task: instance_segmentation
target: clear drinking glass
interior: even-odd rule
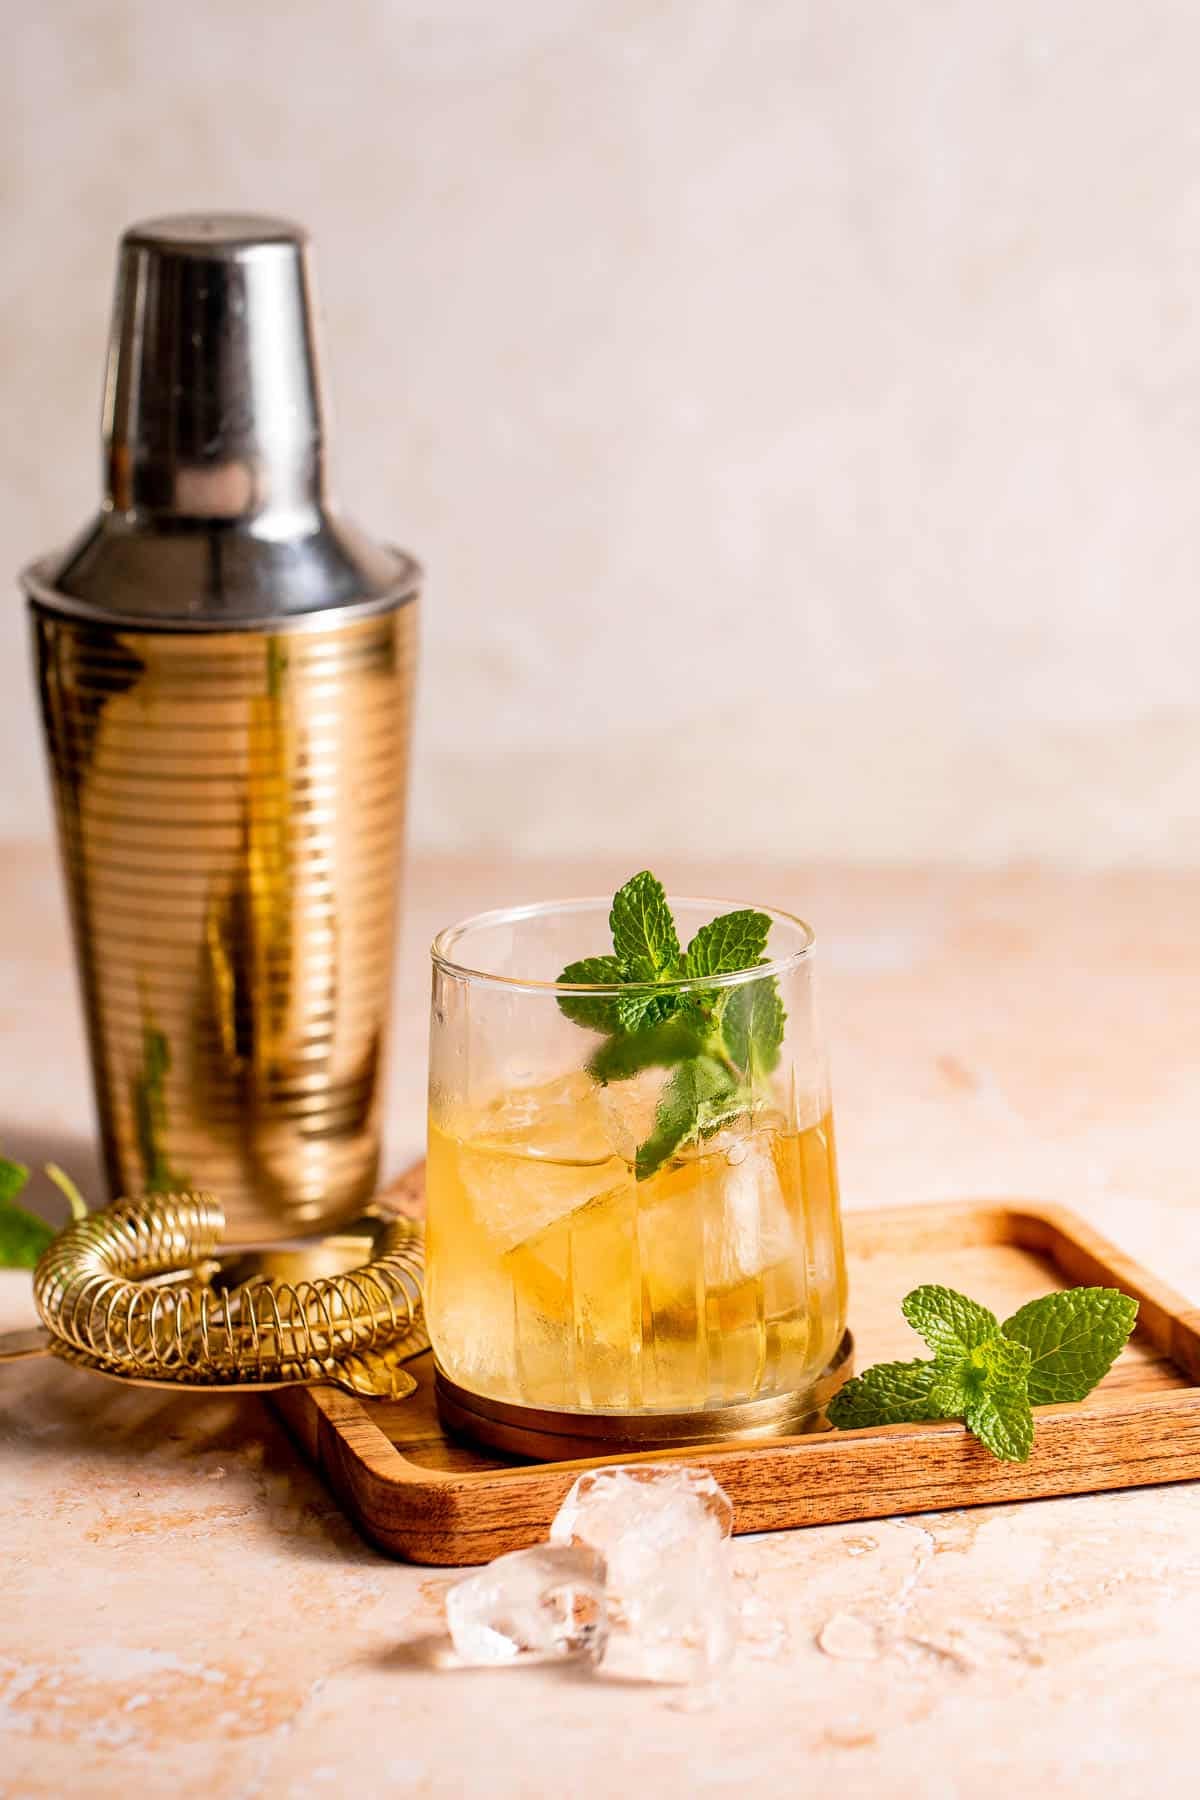
[[[607,948],[609,901],[577,900],[485,913],[443,932],[434,943],[427,1182],[426,1313],[439,1368],[459,1389],[495,1402],[580,1414],[689,1413],[813,1389],[843,1340],[846,1294],[835,1150],[824,1046],[814,1010],[813,933],[799,920],[771,909],[766,962],[743,972],[648,986],[563,985],[555,978],[566,965]],[[619,1040],[658,1060],[628,1075],[598,1054],[619,1041],[594,1028],[616,1004],[661,1003],[665,995],[677,1019],[670,1031],[650,1021]],[[674,897],[670,902],[683,943],[729,905]],[[739,1054],[686,1056],[688,1021],[707,1044],[731,1042]],[[750,1049],[754,1020],[780,1004],[786,1018],[765,1031],[767,1051]],[[690,1120],[691,1132],[662,1152]]]

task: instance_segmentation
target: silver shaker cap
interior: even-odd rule
[[[167,629],[236,629],[303,621],[330,606],[377,610],[413,597],[421,575],[412,559],[373,543],[338,514],[327,495],[325,418],[310,251],[304,229],[280,219],[239,214],[192,214],[156,219],[132,226],[121,239],[103,410],[104,503],[100,515],[63,557],[40,564],[26,575],[26,586],[38,605]]]

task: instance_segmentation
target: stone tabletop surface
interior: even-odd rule
[[[1200,1490],[1185,1485],[738,1539],[735,1554],[747,1602],[747,1637],[723,1693],[698,1711],[685,1692],[572,1679],[569,1671],[448,1672],[405,1648],[439,1628],[449,1574],[391,1564],[361,1541],[262,1403],[129,1392],[53,1363],[0,1367],[0,1795],[600,1796],[666,1792],[952,1797],[1190,1794],[1200,1676]],[[1066,1202],[1188,1295],[1200,1296],[1200,935],[1200,877],[788,868],[665,867],[669,887],[776,903],[810,917],[821,940],[847,1208],[1018,1193]],[[85,1184],[97,1180],[84,1053],[56,867],[45,846],[7,847],[0,896],[0,1147],[26,1161],[59,1160]],[[625,869],[512,863],[418,860],[409,869],[389,1102],[388,1166],[397,1170],[420,1149],[427,943],[435,927],[487,904],[614,888]],[[0,1274],[0,1328],[29,1322],[28,1276]]]

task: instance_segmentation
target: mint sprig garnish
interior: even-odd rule
[[[1001,1326],[992,1312],[953,1289],[930,1285],[913,1290],[901,1304],[905,1317],[935,1353],[933,1359],[876,1364],[845,1384],[826,1408],[830,1423],[843,1430],[940,1419],[959,1419],[998,1459],[1017,1462],[1028,1460],[1034,1439],[1033,1405],[1082,1400],[1107,1373],[1134,1329],[1138,1303],[1114,1288],[1082,1287],[1054,1293],[1025,1305]]]
[[[641,871],[615,894],[610,914],[613,954],[591,956],[569,964],[558,978],[563,984],[627,986],[629,993],[561,995],[557,1004],[569,1020],[606,1037],[587,1064],[591,1075],[600,1083],[626,1080],[653,1066],[672,1071],[661,1090],[652,1131],[635,1152],[636,1179],[644,1180],[690,1143],[709,1135],[754,1105],[756,1085],[777,1066],[787,1020],[774,976],[726,987],[688,986],[679,991],[672,984],[752,971],[763,962],[771,923],[767,913],[739,909],[702,925],[684,950],[662,884],[650,871]]]

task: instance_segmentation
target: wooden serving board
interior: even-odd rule
[[[1038,1408],[1035,1447],[1026,1465],[999,1463],[955,1422],[922,1423],[653,1453],[637,1460],[683,1461],[710,1469],[735,1502],[735,1532],[743,1533],[1192,1479],[1200,1475],[1200,1310],[1193,1308],[1066,1210],[1016,1201],[952,1204],[845,1215],[856,1366],[923,1353],[899,1312],[900,1299],[913,1287],[930,1278],[969,1293],[1004,1317],[1033,1297],[1058,1287],[1082,1284],[1118,1286],[1140,1302],[1138,1331],[1104,1382],[1081,1404]],[[428,1353],[409,1364],[419,1391],[401,1403],[366,1402],[331,1388],[285,1390],[272,1399],[296,1440],[324,1475],[361,1531],[379,1548],[412,1562],[443,1565],[475,1564],[542,1539],[560,1502],[580,1470],[625,1457],[537,1465],[448,1439],[434,1409],[432,1358]],[[417,1210],[423,1200],[423,1169],[417,1168],[392,1191],[405,1210]]]

